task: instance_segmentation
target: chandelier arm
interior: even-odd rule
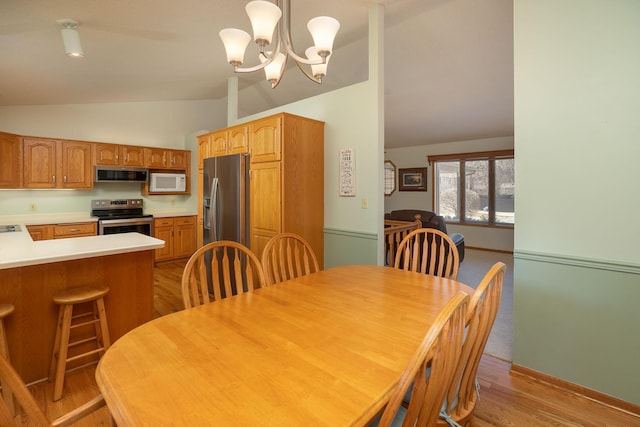
[[[301,63],[309,65],[318,65],[326,63],[326,58],[322,58],[321,60],[313,60],[299,56],[294,50],[293,47],[290,34],[290,21],[291,17],[290,6],[290,0],[278,0],[278,5],[282,8],[283,14],[283,19],[286,18],[286,20],[279,29],[281,30],[285,48],[288,54],[291,55],[297,64]]]
[[[320,84],[322,83],[321,78],[317,78],[311,75],[308,71],[304,69],[300,62],[296,61],[296,64],[298,68],[307,78],[315,83]]]
[[[268,59],[264,62],[256,65],[252,67],[235,67],[233,72],[240,73],[247,73],[257,71],[263,69],[270,64],[276,58],[278,54],[281,50],[281,39],[278,35],[276,30],[276,36],[277,40],[275,52],[272,52],[271,57],[264,52],[260,52],[259,55],[263,55],[263,56]]]

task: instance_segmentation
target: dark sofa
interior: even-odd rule
[[[435,214],[434,212],[421,210],[405,209],[407,210],[395,210],[385,214],[385,219],[401,221],[415,221],[417,218],[421,220],[423,228],[435,228],[447,234],[452,239],[458,250],[460,262],[462,262],[464,258],[464,235],[457,233],[450,234],[447,232],[446,223],[443,217]]]

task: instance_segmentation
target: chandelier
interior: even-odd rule
[[[255,42],[258,46],[259,50],[258,56],[260,63],[254,66],[245,68],[239,67],[243,63],[245,51],[251,39],[248,33],[240,29],[228,28],[221,30],[219,34],[224,44],[228,61],[237,73],[248,73],[263,69],[267,78],[273,89],[278,85],[285,71],[288,58],[292,57],[305,76],[316,83],[322,83],[322,78],[326,75],[328,62],[332,52],[334,39],[340,25],[336,19],[326,16],[315,17],[308,22],[307,27],[313,39],[315,45],[306,49],[304,58],[297,54],[293,48],[290,33],[290,0],[277,0],[277,5],[269,1],[256,0],[248,3],[245,8],[251,22]],[[272,50],[267,50],[267,45],[276,45]],[[302,65],[311,65],[310,72]]]

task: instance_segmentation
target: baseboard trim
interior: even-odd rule
[[[556,387],[561,388],[591,400],[640,418],[640,406],[631,403],[579,385],[514,363],[512,363],[510,372],[530,377],[538,381],[543,382]]]
[[[505,250],[493,249],[489,248],[477,247],[469,246],[465,245],[465,249],[475,250],[491,252],[509,254],[513,255],[513,251]]]
[[[530,251],[516,250],[514,253],[514,259],[524,260],[537,262],[558,264],[583,268],[588,268],[640,275],[640,264],[616,261],[595,259],[589,258],[562,255]]]

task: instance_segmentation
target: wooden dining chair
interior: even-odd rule
[[[455,280],[457,278],[459,266],[459,254],[455,244],[447,234],[439,230],[431,228],[421,228],[408,233],[400,243],[397,249],[394,267],[400,269],[433,275]]]
[[[319,271],[320,269],[316,256],[310,244],[302,236],[292,233],[280,233],[270,239],[264,248],[261,260],[265,275],[266,282],[269,285],[312,273]]]
[[[104,399],[101,394],[90,401],[60,417],[53,421],[49,421],[24,383],[18,374],[4,356],[0,354],[0,376],[3,386],[10,388],[18,405],[33,425],[42,426],[68,426],[86,416],[105,405]],[[17,426],[22,425],[19,413],[16,417],[12,415],[10,409],[2,398],[0,401],[0,426]]]
[[[437,421],[447,390],[456,369],[461,351],[463,338],[465,317],[469,301],[469,295],[459,291],[447,304],[439,314],[403,373],[384,410],[377,426],[386,427],[391,425],[414,426],[434,426]],[[411,398],[406,408],[402,404],[409,387],[413,387]]]
[[[203,246],[196,251],[190,258],[184,268],[181,285],[184,307],[189,308],[253,290],[265,286],[266,282],[261,264],[259,260],[252,251],[242,244],[232,241],[216,241]]]
[[[497,314],[501,298],[503,281],[506,265],[501,262],[497,262],[487,272],[471,297],[466,317],[467,331],[460,358],[452,381],[446,394],[438,425],[445,426],[456,425],[447,421],[453,421],[461,426],[473,425],[473,412],[478,399],[479,391],[476,377],[480,360]]]

